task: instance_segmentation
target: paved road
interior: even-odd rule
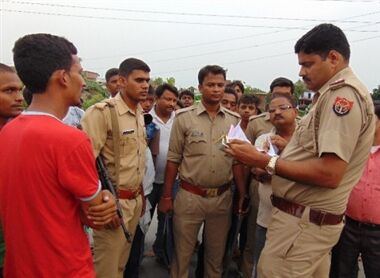
[[[144,257],[141,267],[140,272],[140,278],[165,278],[169,277],[168,271],[156,262],[154,257]],[[155,215],[154,217],[146,237],[145,250],[151,250],[151,247],[155,238],[155,234],[157,227],[157,219]],[[189,277],[194,278],[194,272],[196,264],[196,256],[194,255],[191,262],[190,275]],[[360,264],[360,269],[358,278],[365,278],[363,271],[362,264]],[[236,277],[231,275],[229,278]]]

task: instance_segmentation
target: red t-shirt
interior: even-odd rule
[[[95,277],[91,255],[88,241],[80,220],[80,201],[95,196],[99,190],[94,158],[89,139],[83,132],[72,127],[67,126],[52,116],[46,115],[21,115],[1,129],[0,136],[0,206],[6,245],[6,252],[4,268],[5,277]]]

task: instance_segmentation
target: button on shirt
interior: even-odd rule
[[[367,160],[369,151],[373,142],[375,127],[375,123],[372,100],[368,91],[355,75],[350,68],[345,68],[338,73],[319,90],[321,94],[317,102],[308,114],[301,119],[290,141],[281,154],[280,158],[291,161],[300,161],[319,158],[325,153],[332,153],[347,163],[347,168],[339,185],[334,189],[293,181],[277,176],[272,176],[272,185],[273,193],[290,201],[334,214],[341,214],[345,212],[349,195],[352,189],[357,183]],[[338,115],[332,110],[338,98],[343,98],[352,102],[352,107],[346,114]],[[345,80],[341,85],[332,85],[339,80]]]
[[[380,225],[380,172],[378,169],[380,165],[380,145],[372,148],[371,154],[367,162],[362,176],[360,180],[357,184],[353,189],[350,196],[346,213],[348,216],[360,222],[376,224]]]
[[[156,168],[155,183],[162,184],[164,183],[164,177],[166,164],[167,160],[167,156],[169,145],[170,134],[173,123],[175,116],[174,112],[171,113],[171,117],[169,119],[166,123],[161,120],[157,115],[155,111],[155,106],[150,112],[153,118],[153,122],[156,124],[160,131],[159,148],[159,152],[156,158]]]
[[[119,184],[121,189],[125,189],[134,191],[138,189],[142,182],[145,171],[145,149],[147,145],[146,140],[146,133],[144,125],[144,119],[141,106],[138,105],[136,111],[132,111],[126,104],[119,93],[111,100],[104,101],[114,101],[120,131],[120,140],[119,144],[120,158]],[[115,155],[114,150],[112,124],[110,110],[105,102],[101,102],[90,107],[86,111],[81,123],[84,131],[88,134],[91,139],[95,156],[102,155],[106,167],[113,183],[116,183]]]
[[[236,125],[239,120],[239,115],[222,107],[217,113],[215,118],[211,119],[202,103],[200,103],[191,107],[180,110],[176,116],[173,125],[170,138],[168,157],[169,161],[179,164],[179,174],[181,179],[192,184],[204,187],[218,187],[232,180],[232,171],[233,159],[222,150],[221,140],[222,136],[227,134],[231,124]]]

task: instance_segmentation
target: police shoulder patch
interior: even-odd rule
[[[345,86],[346,84],[346,83],[344,79],[339,79],[329,84],[329,89],[334,90],[338,89]]]
[[[256,119],[265,118],[267,114],[266,113],[265,111],[264,113],[262,113],[258,115],[256,115],[250,116],[249,121],[252,121]]]
[[[348,114],[352,108],[354,103],[354,102],[347,99],[343,97],[336,97],[333,107],[333,110],[337,116],[343,116]]]
[[[177,116],[185,112],[191,111],[197,108],[196,107],[194,104],[193,106],[191,106],[184,108],[179,109],[175,111],[176,116]]]
[[[104,102],[98,102],[100,103],[96,103],[95,106],[94,104],[95,108],[102,110],[104,110],[104,108],[108,106],[108,103]]]
[[[223,109],[223,111],[227,113],[240,119],[240,115],[239,114],[228,109]]]

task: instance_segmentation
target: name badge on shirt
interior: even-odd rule
[[[124,135],[126,135],[132,134],[136,131],[133,129],[128,129],[124,131],[121,133]]]

